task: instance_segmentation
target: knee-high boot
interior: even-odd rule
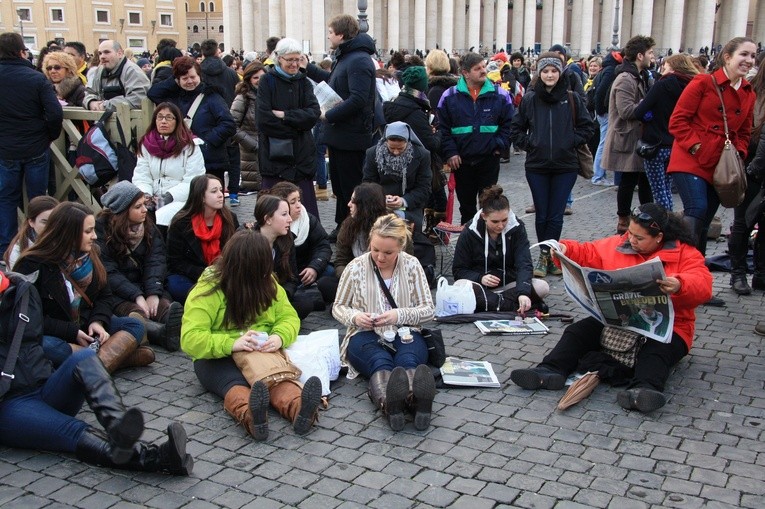
[[[257,441],[265,441],[268,436],[268,416],[269,394],[267,387],[261,382],[256,382],[251,389],[245,386],[233,386],[226,394],[224,400],[224,409]]]
[[[407,369],[406,372],[409,383],[409,395],[407,401],[408,405],[414,416],[414,424],[416,429],[422,431],[427,429],[430,425],[432,410],[432,404],[436,393],[435,380],[431,370],[427,365],[421,364],[415,369]]]
[[[100,348],[98,352],[98,356],[101,360],[109,374],[115,371],[138,349],[138,340],[126,331],[118,331],[109,338]]]
[[[368,396],[373,404],[384,413],[386,412],[386,393],[388,381],[392,372],[385,370],[380,370],[373,373],[370,377],[368,387]]]
[[[147,320],[145,324],[149,343],[160,346],[171,352],[176,351],[180,348],[180,332],[183,313],[183,306],[177,302],[173,302],[161,320],[157,321]]]
[[[707,242],[706,243],[705,233],[702,220],[691,216],[684,215],[683,218],[684,223],[690,228],[695,240],[697,248],[704,256]]]
[[[405,412],[407,397],[409,393],[409,381],[405,369],[399,366],[392,371],[386,387],[386,411],[390,427],[395,431],[399,431],[403,429],[406,421]]]
[[[186,453],[187,436],[185,430],[180,423],[171,423],[167,429],[167,441],[159,445],[137,442],[132,447],[131,454],[126,462],[118,464],[112,460],[111,446],[102,433],[92,428],[87,428],[76,445],[76,455],[79,459],[88,463],[117,468],[148,472],[162,472],[177,475],[189,475],[193,469],[193,459],[191,455]]]
[[[144,421],[142,413],[136,408],[126,409],[111,377],[102,363],[94,356],[88,356],[78,362],[73,372],[73,379],[82,386],[86,401],[107,433],[110,446],[109,452],[112,461],[116,464],[121,464],[126,462],[131,458],[133,446],[140,437],[144,429]]]
[[[270,388],[270,401],[272,406],[284,417],[292,422],[295,433],[303,435],[309,432],[313,424],[318,418],[318,408],[321,402],[322,391],[321,382],[318,377],[310,377],[301,389],[298,382],[290,380],[283,381]]]

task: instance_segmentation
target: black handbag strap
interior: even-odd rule
[[[30,321],[27,315],[29,303],[29,288],[26,288],[21,299],[20,311],[18,315],[18,324],[15,331],[5,364],[0,375],[0,397],[4,396],[10,388],[12,382],[15,377],[12,371],[14,371],[26,325]]]
[[[383,292],[392,308],[395,309],[398,307],[389,289],[385,283],[380,273],[378,268],[374,262],[370,257],[370,262],[372,263],[373,269],[376,276]]]

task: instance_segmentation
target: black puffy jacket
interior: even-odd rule
[[[230,108],[235,96],[235,88],[241,80],[236,71],[229,67],[218,57],[206,57],[200,65],[202,72],[202,79],[207,86],[213,89],[221,95],[229,108]]]
[[[431,126],[429,116],[434,108],[429,102],[414,96],[409,93],[402,91],[398,96],[389,101],[383,103],[383,109],[386,125],[399,120],[408,124],[427,150],[433,155],[439,153],[441,139],[439,131],[433,132]]]

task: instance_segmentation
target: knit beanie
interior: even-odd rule
[[[144,65],[151,64],[150,60],[147,58],[140,58],[136,63],[138,66],[142,68]]]
[[[110,209],[114,214],[118,214],[126,210],[135,199],[140,195],[145,194],[139,188],[129,181],[120,181],[110,187],[108,191],[101,197],[101,202],[103,206]]]
[[[557,57],[547,57],[541,58],[537,61],[537,69],[540,73],[545,67],[550,66],[554,66],[560,74],[562,71],[562,61]]]
[[[425,67],[421,66],[411,66],[405,70],[402,76],[402,80],[405,86],[421,91],[426,91],[428,87],[428,79]]]
[[[502,52],[498,52],[490,59],[493,61],[501,61],[505,63],[509,62],[508,61],[508,58],[506,53]]]

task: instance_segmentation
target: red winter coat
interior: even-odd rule
[[[721,156],[725,140],[725,133],[720,101],[713,87],[712,77],[706,74],[698,74],[687,86],[679,98],[669,122],[669,131],[675,137],[667,172],[683,172],[692,174],[704,179],[711,184],[713,172]],[[712,74],[720,87],[726,110],[731,141],[745,160],[753,123],[753,109],[755,101],[755,95],[750,84],[743,78],[738,91],[730,86],[730,81],[721,68]],[[693,156],[690,152],[691,146],[701,142],[699,150]]]
[[[627,234],[620,236],[612,236],[592,242],[581,243],[571,240],[561,240],[566,247],[565,255],[584,267],[607,270],[614,270],[634,266],[654,258],[660,258],[667,277],[675,277],[680,280],[681,288],[676,294],[671,295],[675,315],[673,331],[686,342],[689,352],[692,345],[695,327],[695,308],[710,299],[712,295],[712,276],[705,264],[704,258],[695,247],[677,241],[664,243],[663,248],[649,255],[638,254],[630,246]]]

